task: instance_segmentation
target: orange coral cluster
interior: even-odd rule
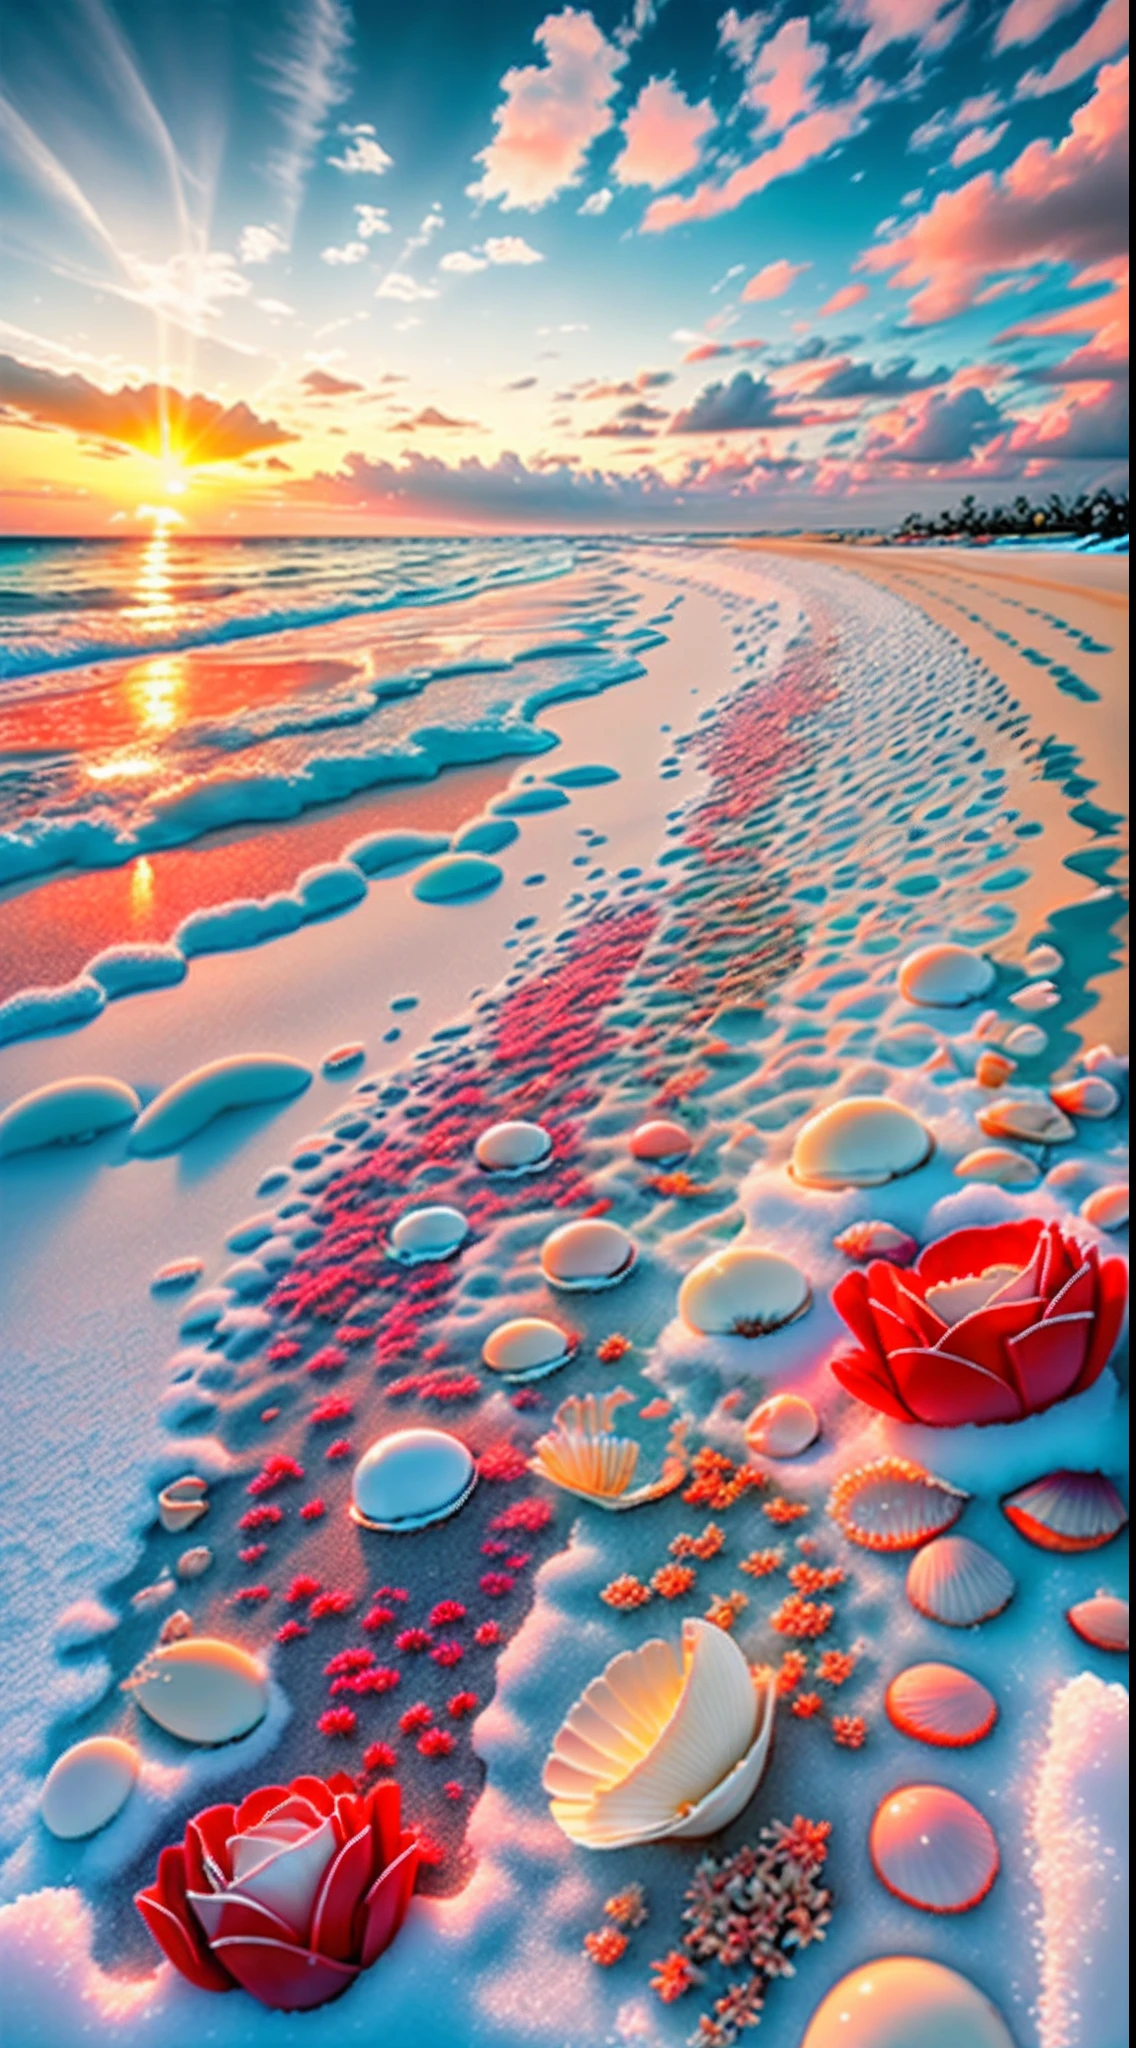
[[[740,1561],[739,1569],[755,1578],[765,1577],[776,1571],[784,1561],[784,1550],[778,1546],[753,1551]]]
[[[832,1604],[807,1600],[795,1593],[785,1599],[769,1618],[770,1624],[777,1633],[797,1638],[814,1639],[824,1633],[830,1625],[834,1614]]]
[[[715,1596],[705,1614],[706,1620],[726,1631],[732,1630],[741,1613],[748,1604],[748,1597],[736,1590],[725,1596]]]
[[[766,1475],[757,1466],[737,1465],[727,1456],[708,1445],[703,1445],[692,1459],[690,1478],[681,1498],[689,1504],[705,1507],[717,1512],[728,1509],[748,1492],[766,1486]]]
[[[634,1574],[626,1573],[618,1576],[601,1590],[599,1598],[606,1604],[619,1611],[631,1611],[649,1602],[652,1596],[650,1588],[642,1583]]]

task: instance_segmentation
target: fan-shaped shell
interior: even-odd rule
[[[847,1259],[865,1263],[873,1259],[879,1259],[901,1266],[910,1265],[918,1251],[918,1244],[910,1235],[886,1221],[875,1220],[855,1223],[844,1230],[834,1240],[834,1245]]]
[[[1096,1189],[1081,1203],[1080,1213],[1083,1218],[1097,1228],[1109,1231],[1117,1231],[1126,1226],[1129,1220],[1129,1188],[1127,1183],[1116,1183]]]
[[[880,1803],[872,1823],[868,1845],[875,1872],[887,1889],[906,1903],[934,1913],[957,1913],[973,1908],[990,1891],[1000,1866],[996,1837],[982,1813],[958,1793],[942,1785],[916,1784],[897,1790]]]
[[[887,1551],[914,1548],[952,1526],[960,1516],[968,1496],[910,1460],[886,1455],[841,1476],[828,1499],[827,1511],[849,1540],[868,1549]]]
[[[542,1318],[525,1317],[512,1319],[497,1326],[486,1340],[482,1352],[483,1361],[488,1369],[509,1380],[525,1380],[543,1377],[568,1363],[578,1348],[574,1339],[556,1324]]]
[[[993,1090],[1000,1087],[1011,1078],[1016,1069],[1016,1061],[997,1052],[988,1050],[979,1055],[975,1068],[975,1078],[979,1085],[987,1089]]]
[[[190,1473],[170,1483],[158,1494],[158,1512],[161,1525],[168,1533],[180,1533],[189,1528],[208,1511],[206,1480]]]
[[[236,1644],[210,1637],[191,1637],[165,1645],[150,1653],[125,1684],[147,1716],[168,1732],[185,1741],[203,1745],[221,1744],[244,1736],[263,1719],[269,1700],[268,1682],[260,1663]]]
[[[1016,1584],[1006,1567],[987,1549],[963,1535],[943,1535],[918,1551],[907,1572],[906,1593],[912,1606],[928,1618],[953,1627],[971,1627],[1000,1613],[1011,1600]]]
[[[548,1132],[538,1124],[518,1120],[498,1123],[481,1134],[476,1143],[475,1154],[478,1165],[486,1172],[514,1176],[536,1171],[547,1164],[551,1156],[552,1142]]]
[[[929,1007],[959,1007],[977,999],[989,990],[995,979],[995,970],[990,961],[970,948],[945,943],[926,946],[907,956],[900,967],[898,981],[901,994],[912,1004]]]
[[[684,1157],[692,1150],[693,1139],[683,1126],[670,1119],[652,1119],[638,1126],[631,1136],[629,1147],[633,1157],[642,1162],[662,1164]]]
[[[563,1291],[597,1291],[615,1285],[630,1272],[636,1258],[636,1247],[630,1235],[618,1225],[603,1219],[587,1218],[562,1225],[545,1238],[541,1251],[541,1269],[548,1283]]]
[[[1127,1654],[1129,1650],[1129,1602],[1114,1595],[1100,1593],[1073,1605],[1067,1612],[1067,1619],[1074,1630],[1081,1638],[1099,1649]]]
[[[802,1454],[819,1436],[819,1422],[815,1409],[805,1397],[789,1393],[780,1393],[770,1397],[755,1408],[746,1421],[744,1431],[746,1441],[751,1451],[775,1459],[788,1459]]]
[[[612,1418],[616,1410],[633,1398],[620,1386],[601,1396],[569,1397],[556,1411],[554,1429],[538,1438],[533,1448],[532,1469],[561,1488],[611,1510],[625,1510],[674,1491],[686,1476],[687,1462],[682,1446],[686,1423],[681,1417],[673,1424],[659,1479],[631,1490],[631,1483],[638,1465],[640,1447],[637,1442],[612,1434]]]
[[[467,1446],[450,1433],[428,1428],[413,1428],[395,1432],[374,1442],[357,1462],[353,1476],[351,1515],[361,1526],[389,1532],[411,1532],[446,1518],[460,1509],[476,1485],[476,1464]]]
[[[805,1313],[812,1296],[807,1278],[791,1260],[777,1253],[746,1247],[728,1247],[704,1259],[685,1276],[678,1297],[679,1314],[688,1327],[704,1336],[729,1334],[753,1337],[764,1335]]]
[[[40,1814],[49,1831],[59,1839],[75,1840],[91,1836],[109,1823],[122,1808],[137,1778],[140,1762],[138,1751],[130,1744],[117,1738],[104,1736],[85,1739],[67,1749],[51,1768],[40,1793]]]
[[[824,1188],[877,1186],[918,1169],[933,1152],[933,1137],[916,1115],[905,1107],[884,1097],[850,1097],[832,1104],[807,1120],[796,1137],[790,1167],[795,1178],[804,1184]]]
[[[977,1120],[984,1134],[996,1138],[1006,1138],[1037,1144],[1051,1144],[1067,1142],[1075,1136],[1074,1126],[1060,1109],[1044,1096],[1018,1098],[1004,1097],[978,1111]]]
[[[1003,1498],[1002,1510],[1021,1535],[1042,1549],[1071,1553],[1093,1550],[1110,1542],[1128,1521],[1128,1513],[1116,1489],[1103,1473],[1063,1470],[1053,1472]]]
[[[976,1148],[957,1163],[954,1169],[956,1177],[980,1181],[986,1184],[1009,1187],[1031,1187],[1036,1185],[1041,1176],[1040,1169],[1031,1157],[1002,1146]]]
[[[557,1734],[542,1777],[554,1819],[570,1838],[595,1849],[624,1847],[670,1835],[699,1836],[723,1827],[740,1812],[756,1788],[766,1761],[773,1722],[774,1695],[771,1675],[753,1673],[731,1635],[707,1622],[690,1619],[683,1623],[681,1657],[669,1643],[657,1639],[615,1657],[573,1706]]]
[[[904,1734],[934,1747],[967,1747],[984,1738],[994,1726],[998,1710],[994,1696],[972,1675],[950,1664],[927,1662],[908,1667],[892,1680],[885,1693],[885,1705],[890,1721]]]
[[[410,1211],[401,1217],[390,1232],[389,1245],[390,1255],[402,1264],[409,1265],[446,1260],[455,1255],[468,1234],[468,1223],[460,1211],[447,1205],[434,1205]]]
[[[829,1991],[814,2015],[800,2048],[1015,2048],[1011,2035],[996,2010],[981,1991],[957,1971],[923,1957],[890,1956],[857,1967]]]
[[[1063,1111],[1072,1116],[1093,1120],[1103,1120],[1113,1115],[1120,1106],[1120,1093],[1104,1075],[1091,1074],[1051,1088],[1050,1099]]]

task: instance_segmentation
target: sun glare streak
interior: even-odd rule
[[[130,906],[132,917],[139,921],[150,911],[154,890],[154,871],[149,859],[143,856],[132,862],[130,881]]]
[[[176,724],[185,678],[185,660],[178,655],[149,659],[131,676],[130,693],[141,728],[146,732],[160,733],[168,731]]]
[[[87,764],[86,772],[89,779],[97,783],[121,780],[141,779],[155,772],[160,764],[155,756],[147,754],[117,755],[104,761]]]

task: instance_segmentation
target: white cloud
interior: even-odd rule
[[[288,241],[274,225],[253,225],[245,226],[241,233],[238,246],[239,259],[244,265],[266,264],[275,254],[285,252],[288,247]]]
[[[355,240],[340,246],[329,246],[321,251],[321,261],[331,266],[352,266],[366,260],[368,253],[365,241]]]
[[[563,190],[579,182],[591,144],[613,124],[611,101],[616,92],[618,74],[627,61],[627,53],[606,39],[590,12],[567,6],[559,13],[546,16],[533,33],[546,61],[506,71],[501,83],[504,98],[494,114],[494,138],[475,160],[483,166],[481,177],[466,190],[476,200],[497,202],[503,210],[540,209]]]
[[[518,236],[488,237],[482,247],[488,262],[495,265],[533,265],[544,261],[543,254],[534,249]]]
[[[342,155],[328,157],[327,162],[349,175],[383,175],[391,166],[393,161],[377,140],[372,124],[341,125],[339,132],[349,138]]]
[[[596,217],[604,215],[612,203],[613,193],[609,188],[601,187],[586,198],[577,210],[579,215],[587,217]]]
[[[488,267],[488,259],[464,250],[454,250],[442,256],[439,267],[443,272],[458,274],[472,274],[483,270]]]
[[[358,237],[367,240],[392,232],[390,220],[386,209],[369,203],[358,203],[355,207]]]
[[[220,317],[222,302],[250,294],[250,281],[240,272],[230,252],[208,251],[179,254],[157,263],[135,256],[124,257],[132,288],[124,295],[161,316],[177,321],[194,333],[202,334]]]
[[[269,171],[285,196],[290,228],[301,204],[304,184],[332,106],[343,99],[347,90],[346,59],[351,39],[352,18],[346,0],[296,0],[265,64],[268,86],[283,106],[287,145],[270,158]]]
[[[422,284],[407,274],[392,270],[382,281],[376,290],[375,296],[408,304],[438,297],[435,287]]]
[[[296,309],[284,302],[271,298],[263,298],[255,301],[258,308],[270,316],[280,318],[296,318]]]

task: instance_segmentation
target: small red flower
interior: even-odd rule
[[[390,1744],[382,1741],[374,1741],[364,1750],[362,1762],[364,1771],[368,1773],[393,1771],[396,1767],[397,1761],[396,1752]]]
[[[405,1710],[399,1719],[399,1727],[401,1732],[408,1735],[419,1732],[431,1726],[434,1718],[433,1711],[425,1702],[418,1702]]]
[[[402,1630],[395,1637],[395,1647],[401,1653],[416,1654],[421,1653],[430,1648],[434,1640],[431,1631],[425,1628],[412,1626]]]
[[[300,1518],[306,1522],[314,1521],[322,1518],[327,1512],[325,1503],[322,1498],[316,1497],[301,1506],[299,1510]]]
[[[496,1647],[504,1641],[504,1633],[497,1621],[489,1620],[478,1625],[474,1632],[474,1643],[480,1647]]]
[[[353,1709],[344,1707],[326,1709],[315,1724],[321,1733],[329,1737],[348,1737],[355,1733],[357,1726],[357,1716]]]
[[[435,1727],[426,1730],[419,1739],[416,1746],[418,1751],[423,1757],[438,1758],[450,1755],[453,1751],[455,1745],[453,1736],[444,1729]]]
[[[480,1577],[479,1585],[483,1593],[489,1598],[499,1598],[507,1596],[514,1588],[515,1580],[508,1572],[487,1572]]]
[[[311,1599],[321,1591],[322,1582],[316,1577],[310,1574],[298,1574],[291,1582],[284,1595],[285,1600],[290,1604],[298,1604]]]
[[[310,1635],[310,1629],[305,1625],[293,1619],[288,1619],[275,1633],[276,1642],[283,1645]]]
[[[467,1610],[461,1602],[454,1599],[445,1599],[437,1603],[430,1612],[429,1619],[431,1627],[440,1627],[462,1621],[466,1616]]]
[[[629,1945],[629,1936],[614,1927],[606,1927],[598,1931],[586,1933],[583,1940],[583,1948],[591,1961],[601,1967],[610,1967],[622,1958]]]
[[[452,1718],[459,1719],[467,1716],[475,1711],[479,1703],[478,1695],[474,1692],[466,1690],[457,1693],[451,1697],[447,1704],[447,1712]]]

